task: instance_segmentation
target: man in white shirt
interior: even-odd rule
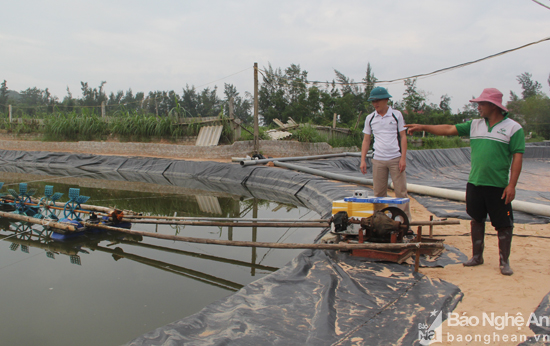
[[[388,175],[390,175],[393,183],[396,197],[403,198],[408,198],[405,168],[406,168],[406,161],[407,143],[405,123],[401,112],[393,109],[388,105],[389,100],[392,96],[388,92],[386,88],[380,87],[376,87],[371,92],[368,101],[372,101],[375,111],[367,116],[363,132],[365,134],[362,146],[360,170],[365,175],[367,171],[367,165],[366,156],[369,149],[372,137],[374,137],[372,166],[373,176],[373,186],[375,197],[386,197],[388,186]],[[400,205],[411,221],[410,206],[407,202],[406,204]]]

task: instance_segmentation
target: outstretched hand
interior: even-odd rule
[[[408,125],[404,125],[406,129],[407,127],[407,132],[410,136],[411,135],[415,132],[422,131],[421,126],[423,125],[417,124],[409,124]]]

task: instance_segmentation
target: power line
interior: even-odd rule
[[[546,5],[545,5],[540,2],[536,0],[531,0],[534,2],[548,9],[550,9],[550,7]]]
[[[223,77],[219,79],[202,85],[196,87],[199,88],[200,88],[207,85],[218,82],[219,81],[226,79],[230,77],[241,73],[244,72],[253,68],[253,66],[252,66],[245,69],[227,76]]]
[[[514,48],[510,49],[475,60],[444,68],[440,69],[427,73],[414,75],[406,77],[389,80],[376,80],[375,83],[378,84],[383,84],[394,83],[399,81],[403,81],[407,79],[420,78],[424,78],[468,66],[486,60],[510,53],[527,47],[547,41],[550,41],[550,37],[546,37],[546,38],[536,41]],[[340,85],[354,85],[365,84],[365,82],[348,82],[348,83],[321,81],[305,81],[303,82],[308,84],[313,83],[317,83],[322,84],[326,83]],[[278,77],[284,79],[291,80],[290,79],[282,77]],[[268,73],[264,69],[263,72]]]

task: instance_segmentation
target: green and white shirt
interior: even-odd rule
[[[464,123],[455,125],[460,136],[469,136],[471,149],[471,169],[468,182],[477,186],[492,186],[504,188],[509,184],[509,173],[512,161],[513,154],[518,153],[524,153],[525,149],[525,141],[523,129],[519,123],[505,116],[504,119],[491,127],[485,118],[477,119]]]

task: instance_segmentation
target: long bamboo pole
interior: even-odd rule
[[[211,217],[200,217],[202,216],[194,217],[154,216],[152,215],[124,215],[125,219],[142,219],[170,220],[183,220],[181,221],[190,220],[213,221],[235,221],[266,222],[324,222],[328,222],[330,219],[288,219],[266,218],[233,218]]]
[[[181,275],[200,281],[210,284],[235,291],[243,287],[244,285],[234,282],[198,271],[173,264],[168,263],[129,253],[122,251],[118,251],[115,249],[111,249],[97,245],[88,245],[89,248],[95,251],[101,251],[125,258],[163,270]]]
[[[86,204],[81,204],[81,209],[84,211],[79,211],[77,212],[91,211],[103,213],[107,214],[111,213],[114,209],[113,208],[98,206]],[[62,202],[54,202],[54,206],[57,207],[61,207],[62,209],[64,208],[66,203]],[[35,198],[31,198],[31,201],[36,204],[38,204],[40,200]]]
[[[232,222],[210,221],[188,221],[166,220],[144,220],[124,218],[120,221],[127,222],[145,224],[156,224],[179,225],[211,226],[220,226],[243,227],[294,227],[299,228],[313,227],[317,228],[328,227],[328,223],[322,223],[296,222],[292,223],[284,222],[280,223],[276,222]]]
[[[41,219],[31,217],[13,213],[5,212],[0,211],[0,217],[21,221],[30,222],[28,223],[36,224],[61,230],[70,231],[74,232],[78,229],[73,225],[62,223],[56,222],[51,220]]]
[[[209,226],[249,227],[267,227],[282,228],[286,227],[305,228],[323,228],[329,226],[328,221],[330,220],[321,220],[324,222],[299,222],[286,220],[282,222],[258,222],[254,221],[248,222],[235,222],[240,219],[226,219],[229,220],[236,220],[234,221],[198,221],[175,219],[162,219],[158,220],[154,219],[143,219],[125,218],[121,221],[126,222],[145,224],[155,224],[178,225]],[[411,222],[409,226],[430,225],[443,225],[460,224],[460,220],[447,220],[441,221],[438,220],[434,221],[419,221]],[[351,220],[348,222],[355,224],[360,224],[361,220]]]
[[[187,251],[182,250],[139,242],[124,240],[117,240],[118,243],[139,247],[177,254],[187,256],[219,262],[248,267],[272,272],[280,269],[276,267],[267,266],[259,264],[255,264],[243,261],[235,260],[222,257]]]
[[[155,238],[162,239],[195,243],[245,247],[277,248],[288,249],[316,249],[339,250],[367,249],[382,250],[394,250],[424,248],[444,248],[443,244],[439,243],[405,243],[399,244],[395,243],[391,244],[373,243],[351,244],[346,243],[332,244],[307,244],[285,243],[261,242],[235,241],[201,238],[178,236],[138,231],[92,223],[84,222],[85,226],[109,230]]]

